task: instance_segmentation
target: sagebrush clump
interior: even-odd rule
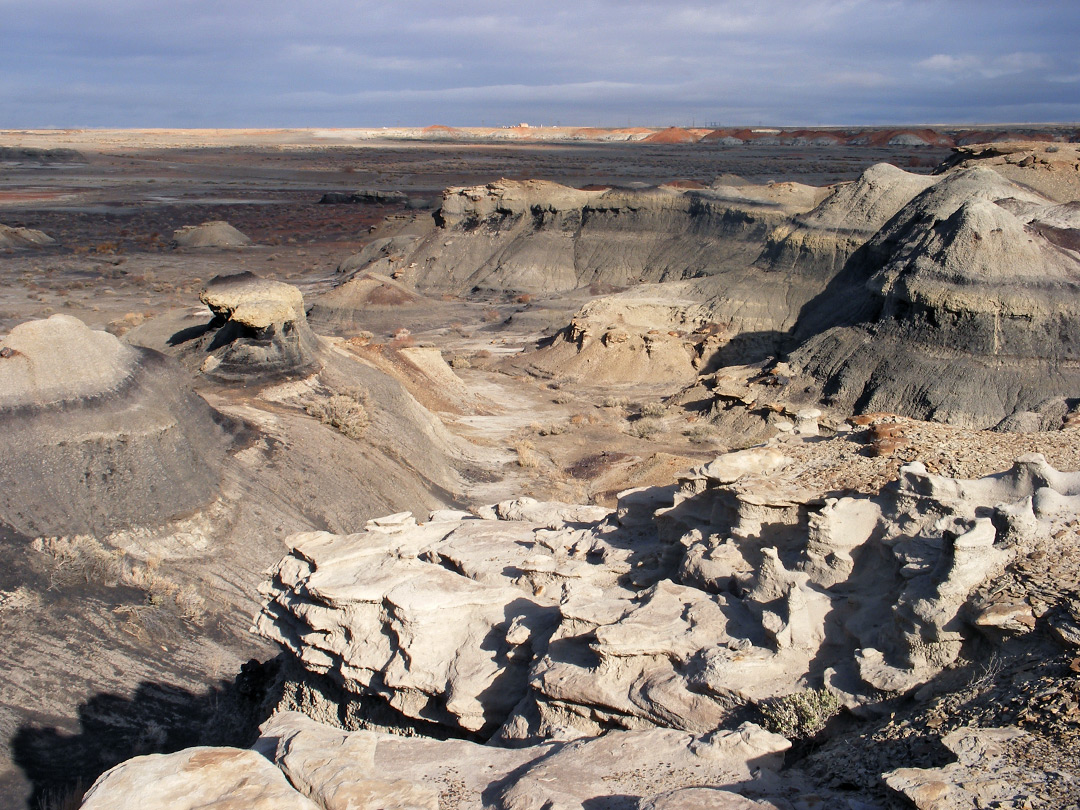
[[[366,407],[367,393],[360,388],[351,388],[331,394],[328,398],[308,400],[305,404],[305,412],[351,439],[357,439],[362,436],[370,423],[370,418]]]
[[[652,418],[643,418],[631,424],[628,429],[628,433],[636,437],[646,439],[650,438],[662,431],[662,425],[659,419]]]
[[[841,704],[838,698],[826,689],[806,689],[798,692],[761,703],[759,707],[763,720],[762,725],[768,730],[793,740],[812,737],[823,729],[829,720],[839,712]]]
[[[519,467],[526,468],[534,468],[539,466],[539,459],[535,452],[535,445],[527,439],[523,439],[516,442],[511,445],[512,449],[517,453],[517,463]]]
[[[683,431],[683,435],[692,443],[704,443],[710,441],[715,435],[715,429],[711,424],[705,423],[697,424]]]
[[[44,555],[50,562],[50,590],[79,583],[102,585],[106,587],[126,586],[136,588],[144,592],[147,604],[156,607],[172,607],[183,620],[200,626],[205,622],[206,602],[193,585],[181,585],[163,575],[159,570],[160,560],[154,559],[136,561],[119,549],[108,548],[89,534],[70,537],[40,537],[31,542],[31,548]]]

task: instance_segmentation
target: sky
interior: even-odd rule
[[[926,0],[720,0],[709,2],[641,0],[380,0],[214,0],[0,0],[0,129],[59,127],[349,127],[512,124],[620,126],[859,125],[931,123],[1080,122],[1080,1]]]

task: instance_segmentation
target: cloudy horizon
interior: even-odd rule
[[[585,0],[513,4],[488,0],[399,0],[395,3],[175,0],[167,6],[145,0],[0,0],[4,22],[0,60],[0,128],[91,127],[342,127],[533,124],[614,126],[975,124],[1080,121],[1080,54],[1075,47],[1080,5],[1072,2],[1006,2],[999,0],[803,0],[696,2],[641,0]]]

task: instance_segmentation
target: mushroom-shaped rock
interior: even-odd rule
[[[55,315],[47,319],[22,323],[0,341],[0,462],[0,520],[27,534],[55,534],[109,531],[133,525],[160,525],[171,517],[197,510],[217,494],[220,464],[229,440],[220,426],[221,417],[186,386],[181,370],[164,356],[152,350],[128,346],[109,334],[92,330],[73,316]]]
[[[224,220],[206,222],[193,226],[184,226],[173,232],[173,246],[178,247],[240,247],[250,245],[251,239]]]
[[[214,317],[198,341],[197,346],[210,354],[201,364],[204,372],[226,379],[245,379],[311,372],[317,367],[318,339],[308,326],[301,292],[295,286],[260,278],[249,272],[234,275],[214,277],[201,294],[199,299],[210,308]]]

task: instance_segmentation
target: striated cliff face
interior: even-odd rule
[[[828,403],[849,411],[887,411],[979,428],[1040,429],[1059,427],[1080,390],[1077,313],[1080,296],[1080,254],[1076,252],[1080,218],[1075,205],[1059,204],[1006,179],[988,167],[957,169],[911,201],[866,246],[864,254],[848,265],[840,279],[816,301],[799,327],[806,338],[788,359],[793,369],[816,379]]]
[[[870,168],[856,181],[812,194],[795,186],[747,187],[708,190],[716,205],[721,197],[731,205],[747,205],[754,195],[769,194],[778,204],[772,228],[745,231],[730,237],[740,249],[727,245],[727,255],[713,255],[714,266],[708,274],[692,273],[690,280],[640,285],[586,305],[554,340],[529,356],[526,367],[545,374],[619,381],[683,381],[722,365],[760,361],[785,349],[809,304],[824,293],[854,254],[912,198],[935,183],[936,178],[908,173],[885,163]],[[683,242],[710,251],[709,239],[696,230],[682,236]],[[797,211],[825,195],[811,210]]]
[[[435,218],[435,228],[404,250],[393,268],[424,293],[465,294],[474,291],[508,291],[526,293],[552,293],[596,284],[625,286],[641,282],[669,281],[711,275],[734,263],[751,263],[770,229],[794,213],[812,208],[823,192],[793,183],[764,187],[716,187],[692,192],[665,186],[646,190],[583,191],[548,182],[503,180],[480,187],[447,189]]]

